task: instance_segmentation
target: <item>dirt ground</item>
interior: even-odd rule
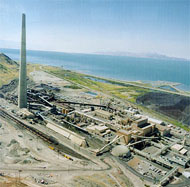
[[[48,84],[56,86],[63,86],[70,85],[70,83],[69,82],[56,77],[45,72],[41,71],[35,71],[33,72],[32,73],[31,71],[30,76],[33,80],[33,81],[37,83],[37,84],[40,83]]]
[[[135,157],[129,161],[128,164],[131,168],[132,166],[132,168],[137,166],[139,162],[140,164],[141,161],[137,158]]]
[[[26,187],[29,186],[25,184],[20,181],[19,182],[19,178],[7,177],[0,177],[0,187],[17,187],[17,186],[22,187]]]
[[[42,141],[24,130],[19,129],[11,123],[7,122],[0,118],[0,175],[2,175],[0,178],[0,187],[9,186],[7,187],[18,186],[44,186],[43,181],[50,186],[55,186],[59,187],[66,186],[72,187],[73,186],[107,186],[105,187],[114,186],[133,186],[129,179],[121,172],[114,167],[110,170],[106,171],[93,171],[73,170],[79,168],[84,169],[89,166],[82,166],[81,162],[80,160],[70,161],[63,157],[62,157],[52,150],[47,147]]]
[[[13,122],[0,118],[0,187],[29,186],[35,187],[44,186],[58,187],[89,186],[95,187],[102,186],[108,187],[112,186],[125,187],[125,186],[130,187],[134,186],[131,181],[116,164],[112,165],[112,159],[106,158],[112,166],[111,170],[93,171],[93,169],[96,169],[94,164],[84,166],[81,160],[76,159],[71,161],[59,155],[48,147],[48,145],[34,135],[23,129],[18,128]],[[63,87],[66,85],[70,85],[70,83],[60,79],[41,71],[31,72],[30,76],[36,84],[46,84],[57,87],[64,90],[66,94],[78,97],[82,97],[79,95],[85,90],[74,90]],[[17,106],[9,103],[2,98],[0,100],[0,106],[3,107],[10,112],[13,111],[18,111]],[[93,96],[82,95],[85,101],[89,99],[87,98]],[[140,181],[137,186],[138,187],[145,186]],[[88,172],[83,169],[91,167]],[[104,166],[100,164],[99,168]]]

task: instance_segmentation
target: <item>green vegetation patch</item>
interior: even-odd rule
[[[57,67],[53,67],[47,66],[49,67],[45,67],[45,71],[58,77],[64,79],[74,84],[70,88],[77,89],[82,86],[83,88],[92,89],[98,91],[100,91],[104,93],[109,94],[120,99],[121,99],[135,103],[137,97],[146,93],[150,91],[149,89],[143,88],[118,81],[110,80],[102,78],[100,79],[96,77],[92,76],[88,76],[84,74],[76,72],[73,72],[69,70],[65,70]],[[102,81],[97,81],[100,80]],[[106,82],[101,82],[104,81]]]
[[[3,66],[5,65],[0,64],[0,71],[7,71],[7,67]]]
[[[76,89],[80,89],[82,88],[76,85],[68,85],[63,87],[67,88]]]

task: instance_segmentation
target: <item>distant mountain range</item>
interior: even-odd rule
[[[175,57],[171,57],[166,55],[155,53],[135,53],[131,52],[117,51],[106,51],[104,52],[95,52],[95,54],[109,55],[118,56],[125,56],[134,57],[147,58],[162,59],[166,59],[181,60],[190,61],[190,59],[181,58]]]

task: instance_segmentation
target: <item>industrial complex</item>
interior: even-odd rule
[[[28,76],[33,77],[33,83],[27,84],[26,59],[25,14],[22,18],[22,37],[20,70],[19,83],[19,90],[10,93],[4,96],[4,102],[9,104],[0,103],[0,118],[14,122],[17,128],[28,131],[41,141],[45,142],[46,148],[56,152],[61,157],[66,158],[69,162],[73,162],[77,160],[83,160],[88,163],[93,162],[98,164],[106,158],[110,158],[143,181],[147,182],[151,186],[177,186],[190,186],[190,137],[189,133],[182,129],[166,122],[156,119],[152,116],[145,114],[134,105],[123,103],[117,100],[97,92],[87,92],[82,90],[76,90],[62,86],[59,81],[50,82],[48,79],[40,80],[40,71],[36,73],[32,73]],[[109,168],[104,162],[104,168],[87,168],[87,170],[99,170]],[[62,84],[73,84],[66,81]],[[35,80],[38,76],[39,80]],[[40,185],[43,185],[43,180]]]

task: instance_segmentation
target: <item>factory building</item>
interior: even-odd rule
[[[173,144],[175,145],[171,146],[171,150],[177,153],[179,153],[183,155],[184,155],[189,151],[185,149],[183,145],[177,144]]]
[[[133,122],[132,128],[140,132],[141,132],[142,135],[145,136],[154,132],[155,130],[155,124],[152,124],[148,123],[148,118],[140,118]]]
[[[82,147],[86,147],[86,142],[85,138],[75,133],[74,132],[67,129],[59,125],[52,122],[49,122],[49,120],[46,126],[47,127],[56,132],[62,135],[66,138],[68,138],[72,142]]]
[[[134,115],[139,113],[138,110],[131,107],[127,108],[129,109],[124,110],[125,112],[129,114]]]
[[[184,137],[184,145],[189,146],[190,146],[190,137],[187,133]]]
[[[158,124],[157,123],[156,127],[159,131],[161,136],[166,136],[170,134],[171,130],[171,129],[166,126],[165,126]]]
[[[140,127],[142,131],[144,136],[145,136],[154,132],[155,128],[155,125],[153,124],[147,124],[143,126],[139,126],[139,129]]]
[[[127,145],[131,140],[132,132],[133,131],[128,131],[121,129],[117,132],[117,135],[122,136],[124,137],[122,138],[120,138],[120,143]]]
[[[94,134],[96,134],[102,136],[102,137],[106,135],[107,134],[111,133],[111,131],[108,127],[103,124],[101,125],[89,125],[86,129],[89,133]]]
[[[137,126],[138,126],[148,123],[148,118],[142,117],[138,118],[140,119],[137,118],[133,123]]]
[[[170,134],[171,130],[171,129],[167,127],[169,126],[165,126],[165,123],[163,121],[152,118],[151,118],[144,116],[139,115],[135,115],[135,117],[137,117],[135,121],[133,121],[133,128],[135,128],[137,130],[142,131],[144,135],[146,135],[155,131],[155,129],[156,127],[159,131],[161,135],[162,136],[166,136]]]
[[[156,119],[148,117],[148,123],[151,123],[156,125],[160,125],[164,126],[165,124],[163,121]]]
[[[148,118],[145,118],[141,116],[134,121],[133,121],[132,125],[130,125],[122,126],[122,129],[117,130],[116,134],[120,136],[122,136],[122,138],[120,138],[120,144],[125,144],[125,145],[129,143],[130,142],[132,138],[136,141],[138,141],[139,138],[143,136],[147,136],[151,134],[155,131],[155,124],[152,124],[148,123]]]
[[[95,116],[108,120],[110,119],[111,115],[112,114],[107,111],[101,110],[96,110],[95,112]]]
[[[17,115],[21,116],[23,118],[27,118],[32,119],[34,116],[35,115],[28,110],[29,109],[23,108],[21,109],[17,112]]]

